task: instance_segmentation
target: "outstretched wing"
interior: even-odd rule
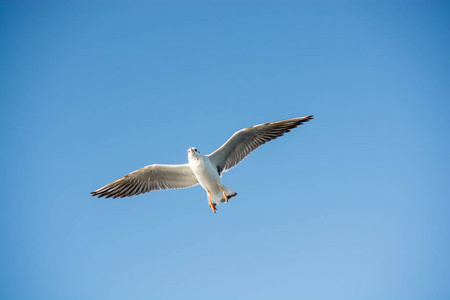
[[[277,138],[283,135],[299,125],[314,118],[312,115],[310,116],[300,117],[262,124],[247,128],[241,130],[232,135],[230,139],[218,149],[214,152],[208,155],[211,161],[217,168],[220,173],[225,172],[235,166],[253,151],[260,146],[267,142]]]
[[[102,187],[90,193],[94,196],[103,197],[103,196],[116,198],[137,195],[155,190],[185,188],[199,184],[196,177],[192,171],[188,164],[178,165],[166,165],[154,164],[142,168],[133,172]]]

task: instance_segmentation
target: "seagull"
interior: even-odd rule
[[[313,115],[293,118],[272,122],[257,125],[240,130],[233,134],[220,148],[208,155],[201,154],[197,148],[193,147],[188,149],[188,164],[170,165],[154,164],[146,166],[112,182],[92,192],[92,196],[120,198],[146,193],[154,190],[186,188],[200,184],[207,194],[208,203],[215,214],[217,204],[228,202],[230,198],[235,197],[237,193],[222,183],[221,175],[238,164],[253,151],[262,145],[281,136],[300,125],[313,119]]]

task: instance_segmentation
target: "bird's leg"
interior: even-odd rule
[[[214,214],[215,212],[216,214],[216,205],[212,203],[211,198],[211,194],[208,190],[207,194],[208,193],[209,206],[210,206]]]
[[[228,202],[228,198],[222,187],[220,187],[221,190],[224,196],[226,202]]]

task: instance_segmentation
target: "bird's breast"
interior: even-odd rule
[[[199,158],[194,158],[189,161],[189,164],[193,172],[197,178],[199,182],[205,189],[210,190],[212,186],[216,186],[217,184],[221,182],[220,177],[217,171],[211,163],[207,157],[197,157]]]

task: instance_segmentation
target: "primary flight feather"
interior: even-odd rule
[[[188,149],[188,164],[176,165],[165,165],[155,164],[144,167],[112,182],[92,192],[93,196],[113,198],[137,195],[155,190],[167,189],[186,188],[200,184],[207,193],[209,206],[216,213],[216,205],[225,202],[238,194],[223,184],[221,179],[222,173],[228,171],[239,163],[254,150],[265,143],[281,136],[305,122],[314,119],[312,115],[261,124],[243,129],[233,134],[219,149],[208,155],[203,155],[194,147]]]

